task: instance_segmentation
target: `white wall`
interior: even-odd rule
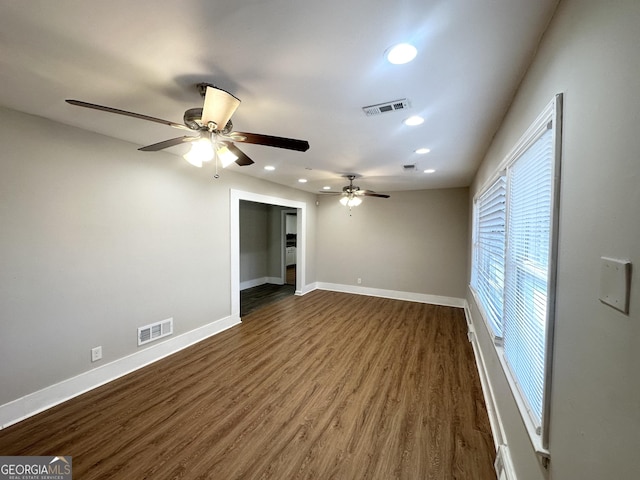
[[[282,268],[283,244],[283,228],[282,211],[286,210],[296,212],[292,208],[241,200],[240,205],[240,277],[241,287],[246,288],[262,284],[266,281],[270,283],[284,283]]]
[[[318,237],[318,281],[344,285],[357,285],[357,278],[361,278],[363,287],[459,298],[464,298],[466,289],[468,226],[468,188],[393,192],[390,199],[364,198],[362,205],[353,208],[350,217],[348,208],[341,205],[335,196],[319,196],[317,233]],[[364,178],[361,187],[366,188]]]
[[[472,196],[491,174],[532,121],[557,92],[564,92],[564,127],[560,216],[556,328],[551,399],[550,451],[551,455],[549,478],[557,480],[637,479],[640,474],[640,322],[640,281],[632,279],[630,315],[625,315],[601,304],[598,299],[600,256],[630,259],[638,268],[640,260],[640,63],[640,1],[562,0],[522,85],[478,172],[471,191]],[[540,480],[547,477],[538,463],[472,297],[467,294],[500,412],[505,422],[507,438],[519,480]]]
[[[269,215],[270,209],[269,205],[254,202],[240,201],[240,279],[241,285],[267,277],[269,273],[270,231]]]
[[[176,156],[161,152],[151,154],[137,151],[137,146],[13,111],[0,109],[0,320],[0,405],[143,349],[136,346],[136,327],[173,316],[176,336],[230,316],[230,188],[308,204],[306,282],[315,283],[315,195],[228,171],[215,181],[210,170],[194,168]],[[90,348],[102,344],[104,359],[95,365],[90,362]]]

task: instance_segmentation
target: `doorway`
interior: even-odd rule
[[[231,189],[230,194],[230,241],[231,261],[230,276],[231,310],[230,317],[240,319],[240,293],[241,289],[240,280],[240,204],[241,200],[285,207],[296,212],[296,254],[295,284],[294,291],[296,295],[304,294],[306,262],[305,254],[306,246],[306,229],[307,203],[286,199]]]
[[[240,316],[244,317],[266,305],[295,294],[297,255],[297,210],[276,205],[240,200]]]

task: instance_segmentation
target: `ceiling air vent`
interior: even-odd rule
[[[416,164],[410,164],[406,165],[403,165],[402,168],[404,172],[413,172],[417,171],[417,169]]]
[[[173,317],[165,320],[144,326],[138,328],[138,346],[154,341],[158,339],[173,334]]]
[[[410,108],[410,102],[406,99],[401,99],[393,101],[374,105],[367,106],[362,108],[366,116],[372,116],[384,113],[386,113],[398,110],[404,110]]]

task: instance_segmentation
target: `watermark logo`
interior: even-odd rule
[[[72,480],[72,456],[0,456],[0,480]]]

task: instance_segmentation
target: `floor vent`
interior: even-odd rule
[[[173,334],[173,317],[165,320],[144,326],[138,328],[138,346],[154,341],[158,339]]]
[[[393,101],[380,104],[372,105],[361,108],[367,116],[372,116],[384,113],[386,113],[398,110],[404,110],[410,108],[410,102],[406,99],[402,99]]]

